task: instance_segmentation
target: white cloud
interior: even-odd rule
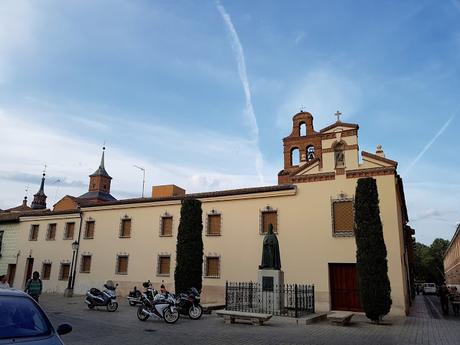
[[[224,136],[217,133],[199,132],[189,135],[190,129],[185,127],[182,131],[170,128],[117,120],[111,124],[110,130],[130,138],[137,134],[142,140],[142,153],[140,147],[132,149],[126,141],[126,147],[121,148],[108,146],[106,153],[106,168],[113,178],[112,189],[117,198],[132,197],[141,193],[142,178],[132,165],[140,165],[147,169],[146,195],[149,195],[150,185],[173,183],[185,188],[189,192],[198,192],[260,185],[259,175],[244,172],[253,164],[255,152],[250,142],[242,138]],[[0,189],[2,193],[0,208],[7,208],[19,204],[23,197],[25,184],[30,186],[29,196],[34,194],[38,188],[44,163],[48,166],[47,173],[50,177],[47,184],[49,206],[65,194],[79,195],[85,192],[89,176],[98,166],[101,153],[101,143],[89,138],[81,137],[81,132],[70,129],[46,126],[42,124],[42,119],[31,113],[27,115],[9,111],[0,112],[0,135],[2,142],[0,149],[0,159],[3,163],[0,175]],[[156,155],[170,146],[169,160],[159,160]],[[272,167],[265,178],[272,183],[276,183],[276,168]],[[51,185],[55,179],[61,179],[63,183]],[[150,154],[145,154],[145,147],[151,147]],[[36,183],[32,183],[34,175]],[[200,158],[195,162],[194,157]]]
[[[296,82],[292,83],[289,89],[287,89],[287,97],[278,110],[277,125],[288,131],[292,114],[299,111],[300,107],[304,105],[304,110],[310,112],[314,117],[315,130],[318,130],[327,125],[335,121],[334,113],[339,110],[343,113],[342,120],[345,122],[351,122],[353,114],[360,106],[361,90],[353,81],[340,76],[329,70],[319,69],[310,72]]]

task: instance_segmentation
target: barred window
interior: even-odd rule
[[[157,271],[157,275],[165,276],[169,276],[170,274],[170,265],[171,259],[169,255],[160,255],[158,258],[158,264]]]
[[[64,239],[69,240],[69,239],[73,239],[74,235],[75,226],[75,222],[67,222],[66,225],[64,233]]]
[[[220,276],[220,257],[215,257],[207,256],[205,262],[205,266],[206,264],[205,271],[205,277],[212,278],[219,278]]]
[[[91,255],[82,255],[81,260],[80,272],[83,273],[90,273],[91,265],[91,259],[92,259]]]
[[[29,236],[29,240],[32,241],[37,241],[38,238],[39,226],[38,224],[33,224],[31,227]]]
[[[121,220],[120,237],[123,238],[127,238],[131,236],[131,219],[126,218]]]
[[[46,239],[49,240],[55,240],[56,234],[56,230],[57,224],[55,223],[51,223],[53,224],[49,224],[48,229],[47,235]]]
[[[65,281],[69,279],[70,271],[70,264],[68,263],[61,263],[61,265],[59,275],[59,280],[61,280]]]
[[[262,216],[261,233],[265,235],[268,231],[270,223],[271,224],[273,225],[273,231],[276,232],[278,231],[277,220],[278,216],[276,210],[271,210],[267,211],[262,211]]]
[[[208,216],[207,231],[207,235],[214,236],[219,236],[221,233],[221,215],[219,214],[209,214]]]
[[[43,263],[42,269],[42,273],[41,278],[43,280],[48,280],[50,279],[51,271],[51,263]]]
[[[118,255],[117,258],[116,274],[121,274],[126,275],[128,272],[128,255]]]
[[[336,236],[348,236],[353,235],[354,227],[354,218],[353,201],[348,199],[346,200],[337,200],[333,201],[332,206],[333,228],[333,234]]]
[[[92,221],[86,221],[85,231],[84,236],[85,239],[93,239],[94,237],[95,225],[95,221],[91,220]]]
[[[172,229],[173,217],[171,216],[162,216],[161,219],[161,228],[160,235],[163,236],[172,236]]]

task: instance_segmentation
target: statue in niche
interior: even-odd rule
[[[343,145],[339,145],[335,150],[334,152],[335,158],[335,166],[338,167],[344,167],[345,165],[344,158],[345,160]]]
[[[273,231],[273,225],[269,223],[269,228],[267,233],[264,238],[263,243],[262,262],[258,269],[267,269],[280,270],[281,268],[280,256],[279,245],[278,240],[276,235]]]

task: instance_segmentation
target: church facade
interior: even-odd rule
[[[63,292],[68,284],[69,277],[75,272],[75,293],[83,293],[90,287],[100,287],[108,278],[120,284],[119,293],[124,294],[147,279],[158,285],[164,283],[173,291],[177,231],[180,219],[181,200],[185,197],[193,197],[202,201],[204,254],[203,261],[203,300],[216,303],[225,301],[225,281],[257,281],[264,237],[271,223],[279,241],[281,265],[286,283],[315,284],[316,310],[361,310],[356,275],[356,246],[353,231],[354,218],[353,205],[357,179],[371,176],[377,181],[384,238],[388,254],[388,273],[391,285],[392,315],[403,315],[408,312],[410,301],[410,263],[408,253],[412,244],[402,182],[397,172],[397,163],[387,158],[379,145],[374,153],[363,151],[359,154],[358,139],[358,125],[338,121],[318,131],[314,130],[312,114],[301,112],[294,116],[292,133],[284,139],[284,166],[278,176],[278,185],[271,186],[189,194],[177,186],[153,186],[152,197],[117,200],[110,195],[110,177],[105,170],[103,157],[100,167],[90,178],[89,192],[79,197],[66,196],[54,206],[54,210],[37,215],[27,215],[20,217],[18,242],[21,248],[14,285],[20,288],[34,269],[41,272],[45,291]],[[73,255],[77,256],[75,270],[71,266]],[[71,249],[74,242],[78,242],[78,250]]]

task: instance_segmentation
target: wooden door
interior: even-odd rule
[[[340,263],[336,264],[329,263],[329,274],[331,298],[331,310],[361,311],[362,311],[359,295],[357,273],[356,268],[356,264],[346,264]]]
[[[13,286],[16,270],[16,264],[9,264],[8,267],[7,275],[8,277],[8,284],[11,286],[9,287],[13,287]]]
[[[33,268],[34,258],[27,258],[26,265],[26,272],[24,284],[24,286],[27,282],[32,276],[32,272]]]

